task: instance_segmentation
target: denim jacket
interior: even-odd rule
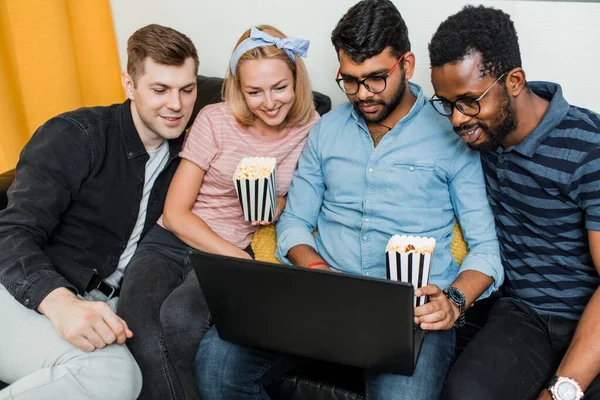
[[[134,126],[129,101],[105,107],[84,108],[63,114],[49,120],[36,131],[23,150],[16,168],[14,181],[8,192],[8,207],[0,212],[0,283],[24,306],[36,310],[42,300],[54,289],[64,287],[80,294],[84,293],[95,272],[104,279],[114,272],[136,222],[144,184],[145,164],[149,157]],[[178,155],[184,135],[168,144],[170,153],[168,164],[157,179],[150,195],[143,236],[161,215],[168,187],[178,163]]]

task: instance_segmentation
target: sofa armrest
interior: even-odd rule
[[[0,175],[0,210],[4,209],[7,205],[8,201],[7,196],[7,192],[9,187],[14,180],[15,176],[14,170],[10,170]]]

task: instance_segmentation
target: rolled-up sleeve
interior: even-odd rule
[[[276,256],[280,261],[290,264],[287,255],[290,249],[298,245],[305,244],[316,249],[316,244],[312,233],[316,228],[319,215],[323,201],[323,197],[325,188],[320,156],[318,150],[319,133],[322,125],[320,120],[310,131],[307,142],[298,161],[298,167],[294,174],[288,194],[286,206],[276,226],[277,234],[277,245]]]
[[[458,220],[461,226],[464,238],[468,246],[468,253],[463,261],[460,272],[471,270],[480,272],[492,278],[494,282],[478,299],[482,299],[487,297],[502,285],[504,278],[504,271],[501,260],[499,245],[496,232],[493,214],[486,195],[485,183],[483,175],[479,153],[471,150],[463,143],[458,150],[449,187],[451,199]]]

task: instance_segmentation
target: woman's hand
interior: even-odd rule
[[[264,226],[273,224],[277,222],[286,204],[286,196],[278,196],[277,199],[277,203],[276,207],[275,214],[273,221],[253,221],[250,223],[254,226]]]
[[[235,252],[237,253],[230,255],[233,257],[250,260],[253,260],[252,256],[248,253],[245,251],[241,249],[239,249],[239,252]]]

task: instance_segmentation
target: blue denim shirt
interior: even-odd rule
[[[277,224],[277,258],[288,263],[286,256],[291,247],[301,244],[311,245],[332,268],[348,273],[386,279],[385,249],[388,241],[393,234],[416,235],[434,237],[437,241],[431,266],[430,283],[446,289],[456,278],[460,268],[451,253],[452,230],[457,217],[470,250],[460,270],[477,270],[493,278],[495,283],[481,297],[486,296],[501,285],[504,277],[492,213],[486,197],[485,185],[478,153],[469,149],[452,130],[450,122],[430,107],[420,87],[411,83],[410,90],[418,98],[410,111],[375,147],[365,122],[348,102],[327,114],[312,128],[290,188],[285,210]],[[313,237],[312,233],[316,228],[318,233]]]

